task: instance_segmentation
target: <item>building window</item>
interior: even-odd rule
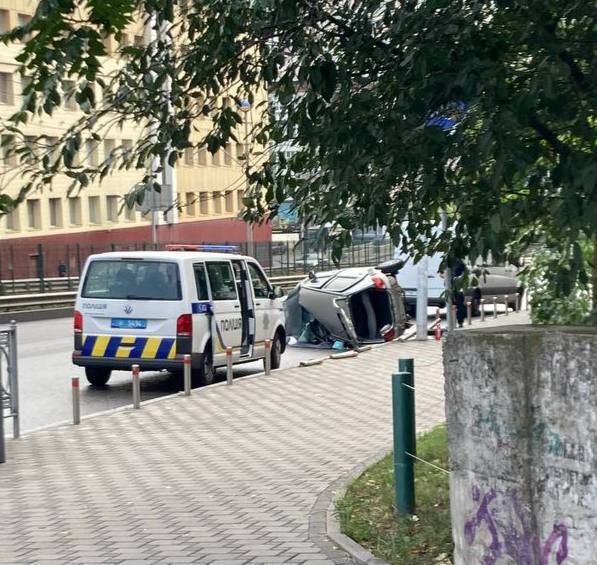
[[[62,200],[59,198],[50,198],[48,202],[49,202],[49,219],[50,227],[62,227],[63,223],[62,204]]]
[[[133,144],[131,139],[123,139],[122,142],[122,153],[124,158],[127,159],[131,157]]]
[[[221,214],[222,212],[222,203],[221,192],[217,191],[213,193],[214,209],[214,213],[217,214]]]
[[[27,76],[21,76],[20,80],[21,82],[21,94],[23,95],[27,87],[31,82],[31,77]]]
[[[10,25],[9,14],[8,10],[4,9],[0,9],[0,33],[5,33],[9,31],[10,31]]]
[[[136,211],[134,207],[130,208],[127,206],[124,207],[125,215],[125,220],[134,222],[136,219]]]
[[[118,196],[114,195],[110,195],[106,197],[107,221],[114,223],[118,221]]]
[[[234,212],[234,201],[233,197],[234,195],[232,191],[226,191],[225,194],[225,212],[230,213]]]
[[[80,197],[68,197],[69,209],[69,221],[70,225],[76,226],[81,225],[81,201]]]
[[[232,159],[231,148],[230,144],[226,144],[224,148],[224,162],[226,166],[231,166],[232,164]]]
[[[14,104],[13,79],[12,73],[0,72],[0,104],[6,104],[10,105]]]
[[[207,152],[205,147],[203,147],[198,149],[198,165],[205,166],[207,163]]]
[[[20,231],[20,217],[19,208],[16,208],[6,215],[6,229],[9,231]]]
[[[58,145],[58,137],[46,137],[44,151],[49,157],[53,164],[60,156]]]
[[[86,158],[88,166],[96,167],[98,164],[98,157],[97,142],[93,140],[86,140]]]
[[[14,153],[14,138],[11,136],[4,135],[0,137],[0,141],[2,153],[2,161],[4,165],[12,166],[16,165],[16,156]]]
[[[39,199],[34,199],[30,200],[27,200],[27,206],[28,228],[31,229],[41,229],[41,208]]]
[[[196,202],[197,198],[194,192],[187,192],[185,195],[184,213],[188,216],[196,216]]]
[[[33,136],[24,136],[24,144],[28,152],[21,154],[21,162],[32,163],[36,162],[37,154],[37,138]]]
[[[240,212],[244,207],[243,199],[244,193],[244,191],[242,190],[238,190],[237,193],[237,208]]]
[[[89,214],[89,222],[92,224],[101,224],[100,205],[99,196],[88,196]]]
[[[29,24],[31,20],[32,16],[28,14],[18,13],[17,18],[17,23],[19,27],[23,27]]]
[[[122,33],[121,36],[120,43],[121,47],[126,47],[130,45],[130,35],[127,33]]]
[[[115,140],[111,139],[105,139],[104,142],[104,159],[107,160],[113,158],[115,147]]]
[[[206,114],[204,113],[205,109],[205,97],[203,96],[199,96],[197,100],[197,109],[200,118],[205,118]]]
[[[78,109],[78,106],[75,97],[76,84],[72,81],[63,81],[64,107],[67,110],[74,111]]]
[[[105,84],[101,86],[100,85],[101,93],[101,99],[103,104],[102,104],[104,108],[108,107],[112,100],[110,84]]]
[[[199,211],[201,215],[207,215],[209,212],[209,202],[208,198],[209,198],[207,193],[200,193],[199,198]]]
[[[134,45],[137,47],[143,47],[144,45],[144,39],[142,35],[135,35],[134,38]]]
[[[104,37],[102,40],[104,47],[106,56],[107,55],[109,55],[113,53],[112,46],[112,42],[111,37],[107,36],[109,37]]]
[[[212,155],[212,164],[215,166],[219,166],[220,164],[220,149],[213,154]]]
[[[184,151],[184,163],[187,165],[193,165],[193,154],[194,148],[192,147],[186,147]]]
[[[246,157],[245,150],[245,145],[241,143],[237,143],[236,146],[236,158],[241,161],[244,161]]]

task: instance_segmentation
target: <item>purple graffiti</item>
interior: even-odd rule
[[[550,556],[551,556],[554,544],[559,540],[559,546],[556,555],[556,560],[558,565],[564,562],[568,555],[568,534],[567,529],[563,524],[554,525],[553,529],[542,548],[540,560],[540,565],[549,565]]]
[[[491,535],[491,542],[486,551],[483,561],[483,565],[494,565],[501,552],[501,547],[498,534],[497,525],[489,509],[489,505],[497,496],[495,490],[491,489],[490,491],[484,494],[474,517],[465,523],[464,533],[466,541],[470,544],[472,544],[476,536],[477,531],[481,524],[485,523]],[[475,486],[472,493],[474,502],[479,502],[481,495],[479,488]]]
[[[555,524],[545,543],[541,545],[538,536],[533,534],[533,528],[528,519],[528,513],[524,511],[517,492],[509,491],[507,495],[518,521],[518,526],[508,521],[504,522],[499,519],[496,511],[490,508],[491,503],[498,497],[495,489],[491,489],[482,495],[479,487],[473,486],[472,495],[473,500],[478,506],[474,516],[465,522],[464,529],[465,540],[470,546],[474,542],[478,532],[483,525],[487,528],[491,539],[484,552],[482,565],[495,565],[501,556],[507,556],[519,565],[549,565],[554,550],[557,546],[555,556],[557,565],[561,565],[566,559],[568,555],[568,532],[566,526],[562,524]],[[534,556],[540,553],[538,562]]]

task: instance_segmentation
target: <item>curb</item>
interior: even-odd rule
[[[338,559],[340,550],[351,556],[349,563],[363,565],[389,565],[385,561],[375,556],[362,546],[341,532],[335,509],[336,502],[343,497],[350,483],[361,475],[365,470],[388,454],[392,450],[390,445],[369,457],[364,461],[354,467],[347,473],[329,485],[318,497],[311,510],[309,518],[309,538],[329,557],[337,562],[343,562]]]

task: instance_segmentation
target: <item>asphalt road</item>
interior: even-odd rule
[[[72,343],[72,318],[60,318],[52,320],[20,323],[18,327],[19,376],[21,424],[22,432],[63,421],[72,419],[71,388],[71,377],[79,375],[81,386],[81,414],[86,415],[118,407],[132,403],[131,377],[129,372],[115,371],[106,387],[100,389],[88,386],[83,369],[71,363]],[[175,389],[167,372],[146,372],[141,374],[141,398],[145,400],[175,393]],[[282,367],[295,367],[300,361],[330,354],[327,350],[307,349],[288,347],[282,358]],[[263,363],[259,361],[233,367],[235,378],[263,372]],[[218,380],[225,380],[225,369],[218,369]],[[11,423],[6,421],[6,430],[12,430]]]

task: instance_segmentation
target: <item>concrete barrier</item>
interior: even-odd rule
[[[526,326],[510,326],[449,334],[444,352],[446,403],[451,468],[450,485],[451,509],[456,565],[490,563],[494,565],[517,563],[544,565],[595,563],[597,520],[597,381],[597,328],[570,328]]]

